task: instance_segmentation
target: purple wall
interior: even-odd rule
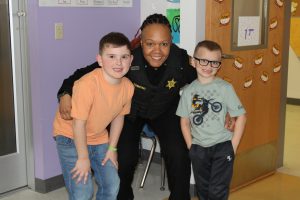
[[[61,174],[61,172],[54,141],[52,137],[52,124],[57,107],[56,93],[64,78],[73,73],[75,69],[85,66],[94,62],[97,52],[99,39],[105,34],[112,31],[124,32],[131,40],[140,25],[140,1],[133,0],[133,7],[129,8],[77,8],[71,7],[67,8],[47,7],[38,7],[38,1],[28,1],[29,50],[31,83],[33,126],[33,136],[35,164],[35,177],[44,180],[57,175]],[[54,40],[54,23],[62,22],[64,26],[64,36],[63,40]]]

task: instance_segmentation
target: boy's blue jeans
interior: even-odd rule
[[[67,188],[69,195],[69,200],[88,200],[92,199],[93,195],[93,186],[92,177],[90,173],[87,183],[83,185],[83,181],[76,184],[76,180],[73,181],[71,171],[75,166],[77,159],[77,153],[75,145],[73,140],[69,138],[62,136],[56,136],[56,141],[58,153],[62,170],[66,188]],[[91,163],[91,168],[93,169],[96,182],[98,186],[98,190],[96,196],[96,200],[115,200],[117,196],[120,182],[117,170],[109,159],[103,167],[101,163],[105,156],[108,148],[108,144],[102,144],[100,145],[88,145],[89,158]]]

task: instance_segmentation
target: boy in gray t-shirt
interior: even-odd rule
[[[246,121],[245,111],[231,84],[217,77],[215,73],[220,69],[221,63],[222,49],[218,44],[212,41],[205,40],[197,44],[192,61],[192,66],[197,70],[197,79],[184,89],[178,106],[176,114],[181,117],[181,129],[188,148],[190,149],[190,157],[192,162],[198,197],[202,200],[214,199],[223,200],[228,199],[230,183],[233,171],[233,163],[236,151],[243,133]],[[225,117],[227,112],[233,117],[237,117],[233,133],[225,128]]]

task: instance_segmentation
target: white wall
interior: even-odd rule
[[[201,41],[205,39],[205,27],[206,5],[205,0],[181,0],[180,5],[180,42],[180,46],[185,49],[187,50],[188,54],[192,56],[196,45],[199,41]]]
[[[291,47],[290,46],[289,53],[289,57],[288,76],[288,80],[287,93],[287,97],[289,98],[300,99],[300,88],[299,90],[300,82],[300,60],[295,53]]]

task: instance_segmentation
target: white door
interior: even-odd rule
[[[24,112],[22,82],[21,44],[20,35],[20,16],[23,14],[19,12],[19,0],[0,0],[0,194],[22,187],[27,186],[27,173],[26,164],[24,128]]]

